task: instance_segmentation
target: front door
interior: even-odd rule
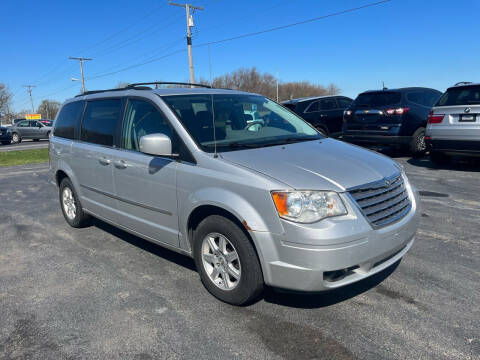
[[[120,121],[123,100],[117,99],[103,99],[101,100],[88,101],[83,119],[81,123],[80,141],[73,142],[72,149],[72,166],[80,191],[82,206],[96,215],[106,220],[117,221],[117,203],[115,195],[115,186],[113,176],[113,166],[114,154],[119,151],[114,148],[116,129]]]
[[[169,158],[152,156],[139,152],[139,146],[140,138],[145,135],[157,133],[162,133],[169,136],[172,142],[175,151],[175,139],[173,132],[164,116],[153,103],[133,98],[128,100],[125,112],[120,145],[122,149],[113,160],[113,168],[120,221],[122,225],[156,241],[178,247],[179,239],[176,190],[176,178],[178,162]]]

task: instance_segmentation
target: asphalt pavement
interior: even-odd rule
[[[480,359],[480,165],[457,164],[446,169],[438,169],[425,159],[396,158],[403,164],[412,183],[422,191],[422,221],[414,246],[399,265],[361,282],[325,294],[291,294],[268,290],[263,299],[248,307],[234,307],[216,300],[202,286],[191,259],[154,245],[99,221],[84,229],[72,229],[65,222],[60,211],[56,188],[46,183],[46,164],[0,168],[0,359],[334,359]]]
[[[5,145],[0,144],[0,152],[8,151],[23,150],[46,148],[48,147],[49,141],[45,139],[43,140],[36,141],[30,140],[24,140],[20,143]]]

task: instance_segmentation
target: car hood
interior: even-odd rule
[[[295,189],[310,190],[323,190],[342,191],[357,186],[380,180],[399,173],[399,169],[394,161],[378,153],[339,141],[327,138],[326,139],[276,146],[227,152],[222,152],[220,155],[223,159],[261,173],[284,183]]]

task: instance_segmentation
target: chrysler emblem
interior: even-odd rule
[[[472,108],[469,107],[465,108],[464,112],[467,113],[468,113],[472,110],[470,109]]]
[[[388,186],[392,183],[391,182],[390,180],[385,180],[385,185]]]

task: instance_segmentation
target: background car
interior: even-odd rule
[[[10,129],[13,143],[18,143],[25,139],[32,139],[35,141],[42,139],[48,139],[51,131],[53,127],[44,125],[40,120],[24,120],[16,123]]]
[[[360,94],[345,112],[343,128],[343,139],[349,142],[366,145],[388,145],[408,149],[413,156],[419,156],[424,154],[426,150],[425,139],[425,130],[427,122],[427,117],[432,106],[441,96],[441,92],[431,88],[415,87],[367,91]]]
[[[282,102],[283,105],[296,113],[312,125],[323,134],[327,136],[337,137],[342,134],[343,111],[349,107],[353,100],[350,98],[342,96],[323,96],[321,97],[313,97],[293,99],[288,101]]]
[[[450,161],[450,155],[459,155],[480,156],[480,84],[466,83],[459,83],[452,87],[448,88],[432,109],[428,117],[428,122],[426,132],[426,138],[427,144],[430,149],[430,157],[433,162],[438,163],[444,163]]]
[[[10,144],[12,140],[12,136],[10,131],[9,128],[1,126],[0,127],[0,142],[4,145],[8,145]]]

